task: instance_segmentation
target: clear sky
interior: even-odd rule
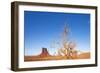
[[[63,34],[65,24],[67,24],[67,25],[69,29],[69,35],[68,37],[70,41],[75,41],[77,45],[77,49],[80,50],[85,51],[89,51],[90,49],[90,14],[86,14],[72,13],[66,13],[50,12],[44,12],[28,11],[24,11],[24,41],[25,55],[36,55],[40,54],[43,47],[48,49],[49,53],[52,55],[56,52],[59,46],[60,45],[55,44],[55,46],[53,46],[51,45],[55,42],[60,42],[61,40],[62,32]]]

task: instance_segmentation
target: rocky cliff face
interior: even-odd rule
[[[42,57],[46,57],[50,56],[49,52],[48,52],[47,48],[42,48],[42,51],[40,55],[38,56]]]

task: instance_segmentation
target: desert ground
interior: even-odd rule
[[[47,56],[43,57],[39,56],[24,56],[24,60],[25,62],[32,61],[39,61],[52,60],[69,60],[82,59],[89,59],[90,57],[90,52],[86,52],[82,53],[78,55],[76,56],[78,57],[68,58],[65,56]]]

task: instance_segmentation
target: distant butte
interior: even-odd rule
[[[40,55],[37,55],[41,57],[46,57],[51,56],[48,51],[47,48],[42,48],[42,51]]]

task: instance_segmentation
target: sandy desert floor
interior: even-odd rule
[[[75,60],[76,59],[89,59],[90,57],[90,52],[84,52],[86,53],[82,53],[78,55],[77,56],[77,57],[72,58],[68,58],[65,56],[49,56],[45,57],[35,56],[25,56],[24,59],[25,62],[32,61],[39,61],[52,60],[65,60],[69,59],[67,60],[71,59]]]

